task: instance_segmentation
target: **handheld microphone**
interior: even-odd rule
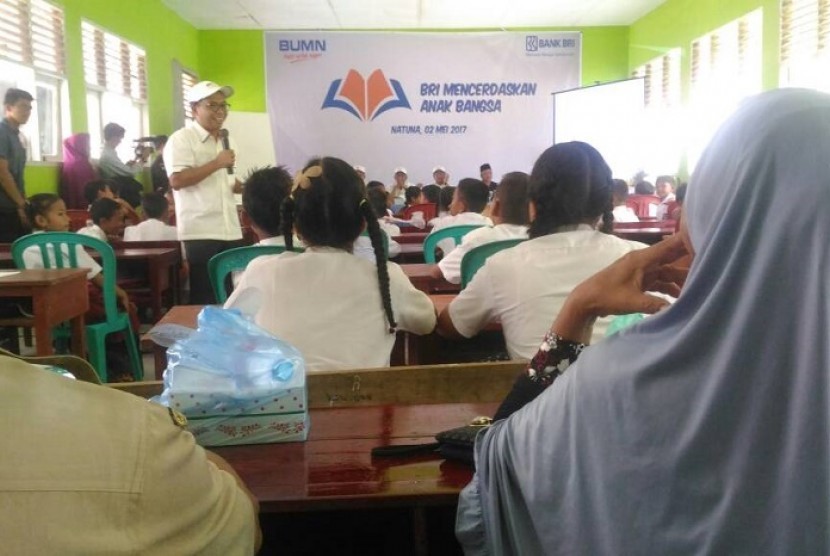
[[[229,134],[227,129],[221,129],[219,133],[222,141],[223,149],[230,150],[229,141]],[[232,176],[234,172],[233,166],[227,167],[227,173]]]

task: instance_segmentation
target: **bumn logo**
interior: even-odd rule
[[[534,52],[538,50],[538,36],[532,35],[528,35],[526,38],[526,51]]]
[[[289,40],[281,39],[278,43],[279,52],[326,52],[326,40]]]
[[[350,113],[362,121],[372,121],[386,111],[395,108],[401,108],[412,109],[399,81],[392,79],[387,79],[382,70],[376,68],[366,80],[357,70],[350,69],[345,78],[334,80],[331,84],[322,105],[321,109],[332,108],[342,109]]]

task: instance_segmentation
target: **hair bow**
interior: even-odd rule
[[[292,193],[300,188],[305,190],[311,188],[311,178],[316,178],[321,176],[323,172],[321,166],[317,165],[308,168],[302,172],[297,172],[294,179],[293,184]]]

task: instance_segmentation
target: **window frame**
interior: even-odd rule
[[[68,122],[69,107],[66,68],[66,23],[64,8],[48,0],[8,0],[0,6],[0,22],[3,26],[5,43],[0,43],[0,62],[10,67],[9,73],[15,77],[7,82],[12,86],[26,90],[37,100],[40,88],[47,87],[52,90],[51,108],[49,126],[41,118],[41,111],[36,101],[33,116],[22,130],[27,140],[27,157],[33,161],[61,160],[64,131],[69,129]],[[43,136],[50,128],[53,132],[53,139],[46,145]],[[9,30],[14,28],[16,22],[17,34],[10,34]],[[17,15],[12,14],[16,7]]]

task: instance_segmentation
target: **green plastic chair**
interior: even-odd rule
[[[459,225],[442,228],[429,234],[424,241],[423,246],[424,259],[427,264],[435,264],[436,260],[435,251],[439,242],[448,238],[453,239],[456,246],[461,243],[461,239],[468,233],[473,230],[484,226],[481,225]]]
[[[103,322],[85,325],[87,345],[88,358],[102,382],[107,382],[106,349],[106,336],[116,332],[124,332],[128,354],[135,380],[141,380],[143,376],[143,366],[134,331],[132,329],[128,313],[119,309],[116,297],[116,258],[112,247],[107,243],[92,237],[70,232],[45,232],[24,236],[15,241],[12,246],[12,255],[17,268],[25,268],[23,253],[28,248],[34,246],[40,250],[44,268],[78,268],[76,249],[77,245],[95,250],[100,256],[104,282],[103,295],[106,318]],[[49,256],[51,244],[54,262]],[[67,257],[63,250],[63,245],[67,246]]]
[[[208,273],[215,296],[218,302],[224,304],[230,293],[226,291],[225,280],[231,272],[244,270],[252,259],[264,255],[279,254],[285,252],[285,247],[273,245],[255,245],[234,248],[219,253],[211,258],[208,262]]]
[[[505,240],[488,243],[474,248],[465,254],[461,262],[461,289],[464,289],[471,281],[476,273],[483,265],[487,258],[496,253],[502,250],[507,249],[526,241],[526,238]]]

